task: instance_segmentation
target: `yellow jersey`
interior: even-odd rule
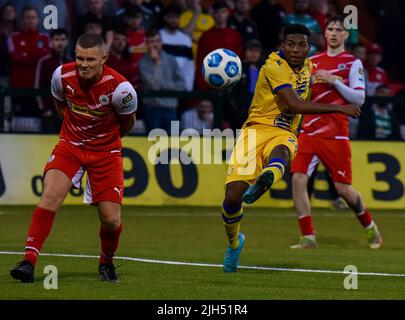
[[[192,49],[194,58],[196,61],[197,51],[197,47],[198,41],[202,34],[204,32],[208,30],[213,27],[215,23],[211,15],[200,12],[196,22],[195,28],[192,34]],[[184,28],[192,21],[193,13],[190,9],[181,14],[179,24],[180,28]]]
[[[312,68],[312,62],[306,57],[304,64],[301,68],[292,69],[284,58],[283,52],[281,51],[271,53],[260,71],[256,85],[253,99],[249,110],[249,114],[245,124],[252,123],[256,123],[278,127],[289,131],[296,134],[302,116],[293,112],[281,101],[277,95],[277,91],[288,86],[292,87],[299,97],[304,100],[309,99],[310,89],[310,79]]]

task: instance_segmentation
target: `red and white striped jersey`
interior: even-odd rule
[[[311,87],[311,101],[326,104],[349,104],[333,85],[316,80],[316,73],[320,70],[327,70],[335,76],[346,85],[352,89],[361,90],[365,90],[365,82],[363,66],[360,60],[348,52],[345,51],[335,56],[329,56],[326,51],[310,58],[313,64],[313,73],[311,78],[312,82]],[[301,132],[312,136],[316,135],[326,138],[349,140],[349,121],[347,116],[339,113],[333,114],[318,114],[304,115],[301,128]]]
[[[103,67],[103,72],[99,81],[87,88],[80,81],[75,62],[71,62],[60,66],[55,70],[52,77],[51,86],[52,95],[58,100],[66,102],[68,107],[65,109],[60,138],[76,146],[95,151],[107,151],[121,149],[120,127],[117,115],[131,114],[137,110],[137,97],[136,92],[133,87],[126,79],[113,69],[105,65]]]

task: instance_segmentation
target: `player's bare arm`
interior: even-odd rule
[[[296,113],[305,114],[311,114],[334,113],[341,113],[346,115],[352,117],[356,118],[360,116],[361,111],[360,107],[352,104],[344,105],[336,105],[315,103],[306,101],[299,99],[297,95],[291,87],[287,87],[280,89],[277,93],[278,97],[287,105],[290,110]]]
[[[134,111],[134,113],[126,115],[122,115],[118,116],[118,118],[120,125],[120,136],[123,137],[130,132],[134,125],[136,120],[136,114]]]

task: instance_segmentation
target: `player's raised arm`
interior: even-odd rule
[[[112,100],[120,125],[120,136],[122,137],[126,135],[132,129],[134,125],[136,120],[137,100],[137,96],[136,92],[133,87],[129,82],[125,81],[125,82],[120,83],[114,92]]]
[[[352,104],[344,105],[337,105],[316,103],[305,101],[300,99],[292,88],[291,86],[287,86],[277,91],[278,96],[288,107],[292,111],[296,113],[305,114],[313,114],[334,113],[338,112],[355,118],[359,117],[361,112],[360,107]]]

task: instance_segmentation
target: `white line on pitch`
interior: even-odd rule
[[[370,272],[362,272],[352,273],[343,271],[333,270],[306,269],[296,268],[279,268],[271,267],[249,266],[239,266],[240,269],[258,270],[291,272],[314,273],[339,274],[354,274],[366,276],[374,276],[397,277],[405,277],[405,274],[380,273]],[[118,256],[114,259],[123,260],[134,261],[148,263],[160,264],[175,265],[194,266],[205,267],[214,267],[221,268],[224,266],[221,264],[197,263],[190,262],[172,261],[163,260],[147,259],[127,257],[122,257]],[[42,256],[66,257],[75,258],[99,258],[99,256],[94,255],[72,254],[59,254],[41,253]],[[0,251],[0,255],[23,255],[23,252]]]

